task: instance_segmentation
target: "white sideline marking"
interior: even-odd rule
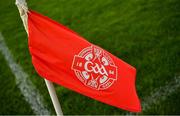
[[[158,104],[163,101],[167,99],[167,97],[174,93],[180,86],[180,76],[175,76],[175,78],[170,82],[164,86],[161,87],[156,89],[152,92],[151,93],[150,95],[144,98],[143,97],[142,104],[142,110],[141,114],[142,113],[145,111],[149,110],[152,106],[153,105]],[[135,114],[137,113],[132,113],[130,112],[125,115],[130,115]]]
[[[23,71],[22,67],[18,64],[16,63],[7,46],[4,40],[4,38],[0,31],[0,51],[4,56],[13,74],[15,75],[16,79],[16,83],[19,88],[21,92],[24,96],[26,101],[30,104],[32,109],[33,109],[34,113],[38,115],[42,115],[44,114],[49,115],[51,114],[45,106],[43,102],[42,103],[43,99],[42,97],[37,90],[30,80],[28,79],[29,75]]]
[[[168,97],[169,96],[175,92],[180,86],[180,76],[175,76],[175,78],[166,85],[157,89],[156,89],[152,92],[151,92],[150,96],[144,98],[142,102],[142,111],[146,111],[151,108],[152,105],[157,104],[158,104],[162,101],[166,100]]]

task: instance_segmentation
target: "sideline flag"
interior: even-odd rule
[[[30,10],[28,13],[28,25],[29,39],[28,41],[30,53],[32,56],[32,62],[36,70],[40,76],[58,84],[65,87],[84,95],[102,102],[119,108],[134,112],[141,112],[141,107],[140,102],[136,93],[135,84],[136,69],[110,53],[96,45],[92,44],[80,36],[76,33],[64,26],[42,15]]]

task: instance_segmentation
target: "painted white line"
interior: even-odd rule
[[[26,101],[30,104],[32,109],[33,109],[34,113],[38,115],[42,115],[44,114],[48,115],[52,114],[50,112],[45,106],[43,102],[43,98],[39,93],[38,91],[29,79],[28,80],[29,75],[23,71],[22,67],[18,64],[16,63],[7,46],[4,40],[4,38],[0,31],[0,51],[4,56],[13,74],[15,75],[16,79],[16,83],[19,88],[21,92],[24,96]]]
[[[163,101],[167,99],[168,97],[169,96],[177,91],[180,87],[180,76],[175,76],[175,78],[164,86],[160,86],[162,87],[156,89],[152,92],[151,93],[150,95],[144,98],[143,99],[141,103],[142,103],[142,110],[141,114],[142,113],[150,109],[151,107],[152,109],[152,105],[154,105],[158,104]],[[129,112],[125,114],[128,115],[132,115],[137,113],[133,113]]]
[[[175,78],[171,81],[166,84],[166,85],[154,90],[155,91],[151,92],[150,96],[144,98],[142,102],[142,107],[143,109],[141,110],[145,111],[149,110],[152,106],[153,105],[158,104],[163,101],[167,99],[170,95],[176,92],[176,89],[177,91],[180,87],[180,76],[175,76]]]

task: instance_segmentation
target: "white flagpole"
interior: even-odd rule
[[[51,99],[57,115],[63,115],[63,112],[62,112],[60,104],[57,96],[56,93],[55,89],[52,82],[48,80],[44,79],[50,95]],[[28,23],[27,25],[28,15],[27,16],[28,9],[27,4],[25,0],[16,0],[16,4],[17,6],[22,20],[26,31],[28,35]]]
[[[48,80],[45,79],[46,85],[50,94],[51,98],[52,101],[57,115],[63,115],[59,100],[58,100],[54,87],[52,82]]]

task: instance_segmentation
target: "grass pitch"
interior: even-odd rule
[[[77,32],[89,41],[107,50],[121,59],[136,67],[137,71],[137,76],[136,85],[138,93],[141,99],[149,95],[155,89],[165,85],[175,77],[175,76],[180,75],[180,0],[52,0],[54,1],[44,0],[41,1],[33,0],[28,1],[29,8],[37,11],[63,24]],[[55,114],[52,104],[43,79],[39,77],[32,66],[27,43],[27,36],[22,24],[18,11],[13,1],[1,0],[0,15],[0,30],[5,37],[6,42],[12,53],[17,63],[19,63],[30,76],[29,77],[44,97],[47,107]],[[23,99],[23,97],[15,84],[14,77],[11,73],[2,55],[0,55],[0,88],[1,86],[0,95],[0,114],[33,114],[33,113],[30,107]],[[62,87],[56,86],[57,93],[61,103],[64,114],[124,114],[128,112],[104,104],[86,97]],[[160,103],[152,105],[151,108],[141,114],[180,114],[180,90],[170,96],[164,101],[160,101]],[[13,92],[11,88],[15,88]]]

